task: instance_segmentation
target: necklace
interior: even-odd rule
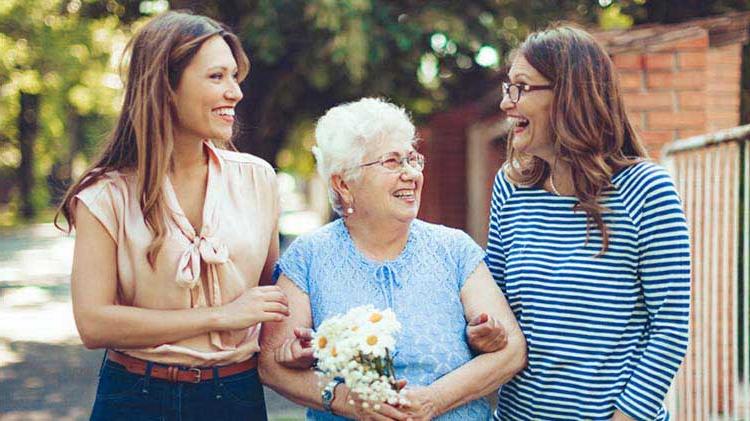
[[[562,196],[561,195],[558,191],[555,185],[554,180],[553,172],[550,172],[550,176],[549,178],[550,182],[550,186],[551,188],[553,193],[558,196]]]

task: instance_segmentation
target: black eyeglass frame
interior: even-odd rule
[[[553,89],[553,85],[530,85],[522,83],[518,83],[502,82],[502,91],[504,95],[507,95],[512,103],[515,104],[519,101],[523,92],[529,92],[539,90],[549,90]],[[510,91],[511,87],[515,87],[518,93],[515,99],[511,96]]]

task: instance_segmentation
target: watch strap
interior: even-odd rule
[[[332,404],[335,397],[335,391],[336,387],[344,381],[339,378],[335,378],[328,383],[323,389],[321,393],[322,401],[322,405],[325,411],[332,414]]]

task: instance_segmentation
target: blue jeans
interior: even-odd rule
[[[195,384],[191,383],[175,383],[164,380],[151,378],[150,374],[139,375],[128,372],[119,364],[105,359],[101,368],[96,397],[90,419],[111,421],[122,420],[132,421],[149,420],[169,421],[232,420],[253,420],[266,421],[267,417],[263,391],[256,368],[234,375],[210,380]]]

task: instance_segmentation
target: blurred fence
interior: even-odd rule
[[[686,357],[671,391],[670,402],[674,419],[679,421],[728,420],[750,420],[750,348],[747,343],[750,336],[750,244],[750,124],[706,135],[677,141],[666,148],[663,155],[681,196],[690,228],[692,264],[692,290],[690,340]]]

